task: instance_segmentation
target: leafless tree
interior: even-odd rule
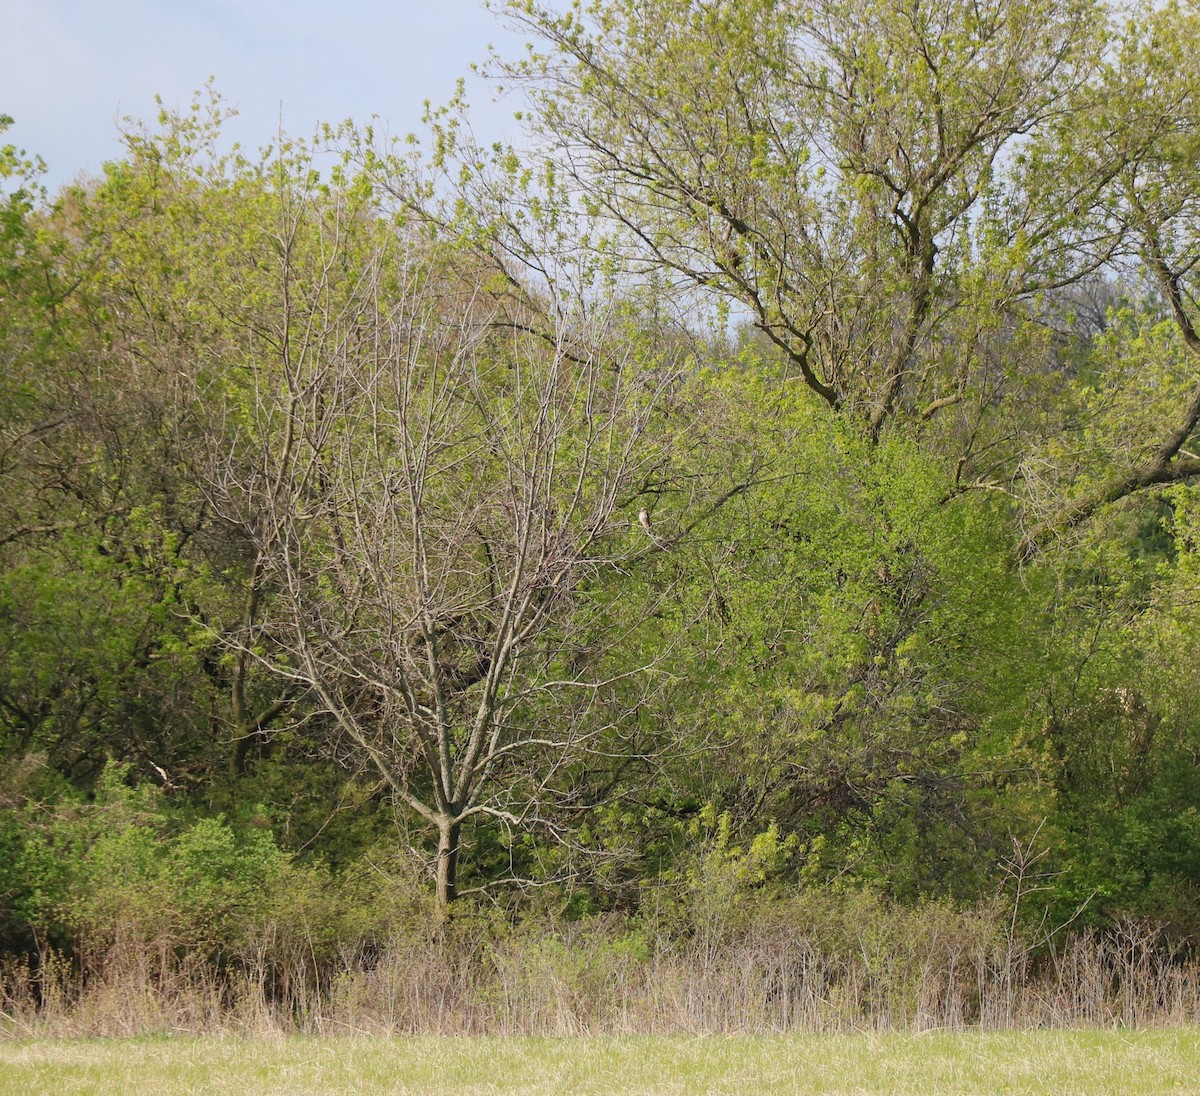
[[[249,431],[262,449],[257,464],[229,460],[214,477],[214,504],[247,524],[257,547],[255,613],[236,644],[316,699],[360,758],[368,759],[398,800],[437,831],[437,900],[443,909],[458,893],[458,863],[464,823],[482,816],[516,827],[538,815],[552,778],[600,735],[599,701],[620,671],[596,669],[594,627],[601,614],[627,630],[634,619],[589,596],[612,570],[648,548],[631,527],[637,496],[666,459],[650,423],[679,377],[671,364],[644,352],[622,327],[616,302],[575,297],[573,303],[525,288],[478,250],[443,238],[426,222],[421,229],[378,232],[371,253],[310,268],[320,285],[291,293],[294,310],[279,341],[279,367],[255,384]]]

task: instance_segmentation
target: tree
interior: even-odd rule
[[[24,155],[0,149],[3,397],[0,413],[0,726],[8,752],[43,751],[81,783],[109,752],[224,804],[249,791],[264,755],[343,764],[429,838],[441,907],[476,882],[529,873],[550,844],[617,851],[640,871],[671,870],[701,810],[748,834],[788,827],[775,851],[807,853],[807,875],[852,872],[902,893],[978,893],[980,850],[1002,850],[1011,835],[1082,843],[1111,803],[1127,811],[1129,859],[1147,845],[1133,831],[1191,788],[1191,677],[1172,670],[1171,637],[1192,635],[1197,352],[1196,12],[1176,5],[1140,10],[1124,25],[1084,0],[991,0],[925,9],[888,0],[605,0],[567,14],[513,0],[503,6],[546,50],[504,70],[529,88],[546,161],[476,148],[454,107],[434,115],[428,154],[385,147],[353,127],[275,145],[258,158],[220,150],[220,103],[129,132],[125,158],[46,204]],[[1121,699],[1149,666],[1172,698]],[[1076,864],[1104,862],[1072,845]]]
[[[1100,181],[1088,214],[1096,233],[1114,241],[1113,254],[1135,291],[1143,287],[1141,308],[1128,310],[1098,347],[1088,381],[1087,445],[1098,447],[1110,458],[1106,466],[1091,468],[1063,491],[1068,500],[1030,528],[1020,549],[1027,559],[1057,535],[1087,522],[1102,508],[1136,493],[1192,479],[1200,474],[1200,459],[1190,447],[1200,421],[1200,388],[1195,379],[1200,356],[1197,273],[1200,262],[1200,180],[1196,166],[1200,148],[1200,80],[1188,59],[1200,41],[1200,15],[1191,4],[1138,7],[1123,30],[1111,59],[1098,72],[1071,129],[1059,131],[1054,148],[1041,153],[1062,169]]]
[[[630,260],[669,270],[677,279],[735,304],[786,357],[797,377],[832,408],[850,414],[875,437],[896,416],[919,428],[952,406],[961,408],[960,433],[1004,391],[1005,375],[985,353],[990,328],[983,320],[1086,268],[1061,250],[1053,268],[1033,269],[1024,261],[1058,227],[1054,212],[1026,204],[1005,166],[1023,142],[1072,109],[1072,93],[1095,61],[1102,16],[1092,3],[1069,0],[962,2],[925,9],[883,0],[730,3],[614,2],[559,13],[535,3],[509,3],[503,10],[547,49],[502,71],[528,88],[540,132],[554,145],[581,191],[624,231]]]
[[[3,561],[0,612],[6,626],[0,640],[0,727],[6,751],[46,751],[63,771],[82,780],[98,773],[109,753],[136,754],[142,763],[170,762],[168,745],[189,737],[182,718],[169,725],[162,714],[189,691],[184,679],[195,666],[171,610],[178,608],[173,576],[160,564],[175,531],[157,528],[164,492],[154,445],[154,396],[128,388],[119,401],[103,366],[105,334],[79,305],[95,271],[88,230],[71,220],[69,197],[52,206],[37,180],[41,166],[8,146],[0,151],[0,180],[18,183],[5,197],[0,222],[0,352],[4,360],[0,417],[0,550]]]
[[[255,327],[238,328],[233,305],[262,305],[263,272],[250,276],[232,261],[240,238],[266,210],[266,186],[240,157],[218,154],[221,106],[216,94],[184,115],[161,112],[158,129],[130,127],[126,159],[107,165],[102,178],[67,188],[52,204],[30,209],[21,249],[23,277],[11,281],[6,311],[6,380],[14,389],[6,410],[1,545],[7,555],[2,599],[8,623],[0,666],[4,720],[20,748],[48,750],[55,764],[81,780],[97,773],[107,755],[131,760],[169,782],[204,780],[283,710],[278,694],[253,703],[266,678],[225,660],[198,624],[254,602],[239,595],[246,546],[215,522],[198,483],[213,433],[182,395],[215,358],[253,354]]]
[[[774,825],[793,841],[805,879],[865,879],[903,897],[936,894],[975,898],[992,890],[991,870],[1013,835],[1028,839],[1053,805],[1052,769],[1040,740],[1037,705],[1055,662],[1041,646],[1040,616],[1047,588],[1042,575],[1018,576],[1011,553],[1011,517],[1001,498],[980,493],[947,506],[950,470],[898,431],[873,444],[851,421],[831,415],[812,394],[783,380],[786,367],[762,361],[751,346],[707,388],[709,408],[723,405],[725,438],[705,437],[705,460],[758,460],[764,467],[789,469],[741,496],[655,567],[684,572],[664,628],[673,629],[678,679],[662,717],[680,743],[653,783],[642,824],[648,846],[707,803],[747,840]],[[655,871],[654,856],[637,869]]]
[[[625,308],[599,285],[586,295],[568,295],[568,254],[532,253],[517,231],[544,228],[565,212],[529,199],[500,221],[449,199],[449,214],[407,165],[368,156],[364,176],[316,186],[306,171],[290,172],[280,186],[272,253],[281,270],[279,326],[272,355],[253,364],[253,385],[224,398],[219,434],[230,440],[208,483],[215,510],[252,540],[262,601],[232,642],[240,657],[251,656],[303,692],[336,723],[346,748],[369,761],[401,805],[437,831],[437,900],[443,908],[458,894],[463,827],[483,817],[514,827],[545,817],[556,776],[604,731],[606,682],[596,675],[597,649],[618,642],[642,610],[591,596],[601,577],[648,548],[633,500],[663,470],[671,436],[662,432],[661,408],[676,383],[681,363],[645,344]],[[558,279],[536,286],[528,270],[535,262]]]

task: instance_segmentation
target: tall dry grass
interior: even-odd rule
[[[269,923],[235,953],[195,954],[167,939],[112,939],[102,951],[79,950],[71,961],[49,950],[38,959],[9,960],[0,975],[0,1028],[11,1034],[47,1036],[124,1036],[166,1031],[253,1034],[399,1033],[528,1035],[830,1032],[1031,1027],[1184,1025],[1200,1022],[1200,962],[1172,947],[1154,926],[1136,921],[1036,942],[1021,938],[1002,909],[985,907],[961,912],[936,903],[913,909],[891,905],[872,895],[812,895],[685,925],[605,917],[567,923],[528,920],[514,928],[493,917],[470,913],[439,932],[411,926],[330,950]]]

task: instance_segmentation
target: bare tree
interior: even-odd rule
[[[231,448],[262,451],[256,463],[228,460],[215,477],[214,504],[246,525],[257,546],[257,603],[236,644],[316,699],[360,757],[369,760],[398,800],[437,831],[437,900],[442,909],[456,897],[463,825],[483,815],[517,827],[536,815],[552,778],[600,733],[597,703],[606,681],[594,668],[594,627],[602,614],[628,628],[631,620],[589,595],[609,571],[648,548],[632,531],[637,497],[663,461],[666,447],[653,441],[655,410],[678,378],[672,367],[631,339],[616,302],[533,292],[489,254],[425,220],[420,229],[373,227],[373,249],[343,263],[328,227],[319,230],[330,250],[287,293],[291,309],[278,344],[279,366],[256,382],[247,436]],[[307,213],[297,207],[277,240],[286,263]]]

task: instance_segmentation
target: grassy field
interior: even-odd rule
[[[937,1094],[1200,1093],[1200,1029],[1156,1031],[1056,1031],[954,1034],[670,1038],[440,1039],[431,1037],[247,1040],[223,1038],[171,1037],[129,1040],[13,1040],[0,1043],[0,1093],[292,1093],[734,1093]]]

